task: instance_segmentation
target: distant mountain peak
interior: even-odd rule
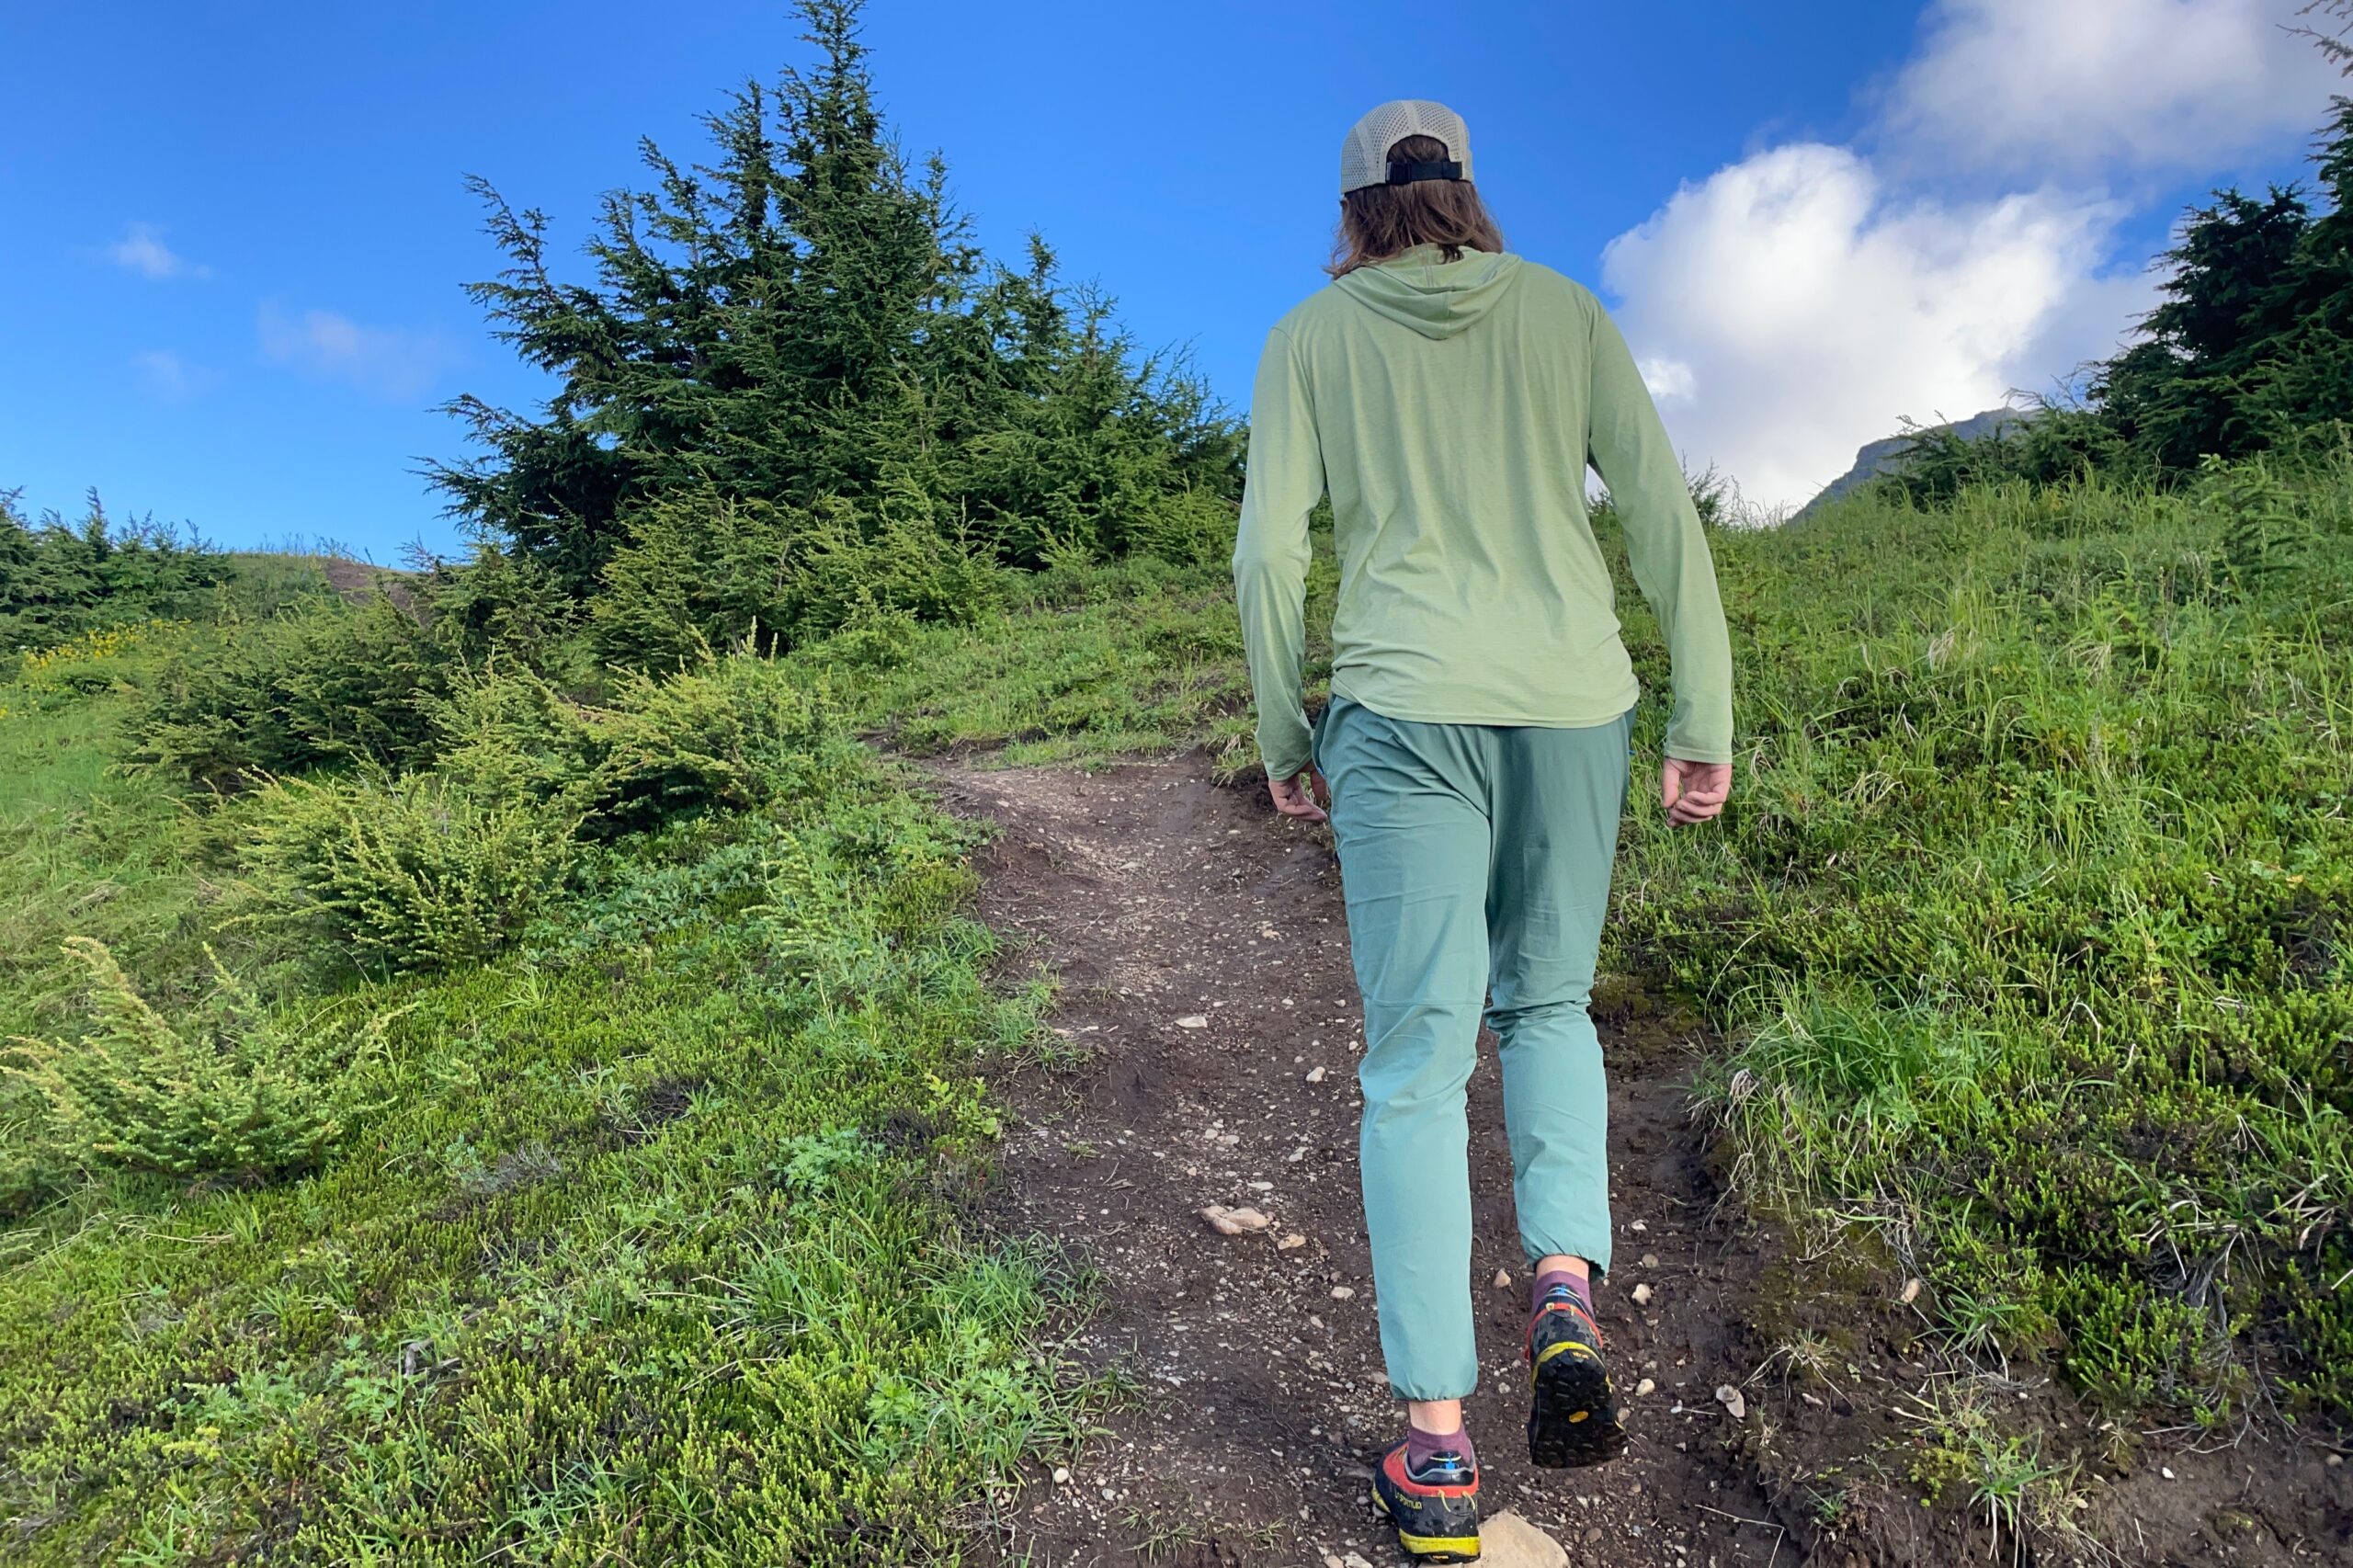
[[[1896,471],[1915,442],[1924,436],[1946,431],[1967,442],[1999,437],[2013,427],[2040,416],[2040,408],[2003,405],[1979,413],[1967,418],[1938,425],[1920,426],[1867,443],[1859,449],[1854,467],[1829,484],[1793,515],[1792,521],[1870,481]]]

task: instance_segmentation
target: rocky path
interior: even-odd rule
[[[1325,834],[1276,818],[1258,792],[1212,789],[1197,761],[1124,766],[1103,773],[941,770],[935,781],[951,809],[995,822],[1002,833],[982,854],[983,920],[1009,938],[1016,969],[1046,968],[1063,979],[1053,1024],[1076,1062],[1004,1085],[1017,1111],[1006,1144],[1005,1229],[1063,1237],[1100,1271],[1102,1301],[1074,1349],[1086,1369],[1115,1374],[1135,1392],[1070,1465],[1029,1485],[993,1525],[1003,1558],[1044,1568],[1097,1563],[1386,1565],[1402,1560],[1366,1506],[1370,1461],[1402,1422],[1381,1377],[1355,1159],[1360,1032],[1336,867]],[[1750,1370],[1736,1363],[1745,1294],[1762,1266],[1757,1238],[1711,1225],[1715,1199],[1685,1106],[1697,1042],[1623,1005],[1598,1008],[1612,1074],[1613,1184],[1620,1259],[1597,1304],[1630,1407],[1632,1445],[1622,1461],[1591,1471],[1536,1471],[1526,1463],[1518,1339],[1525,1295],[1495,1065],[1489,1050],[1471,1085],[1476,1294],[1483,1381],[1468,1411],[1483,1465],[1486,1512],[1515,1511],[1588,1563],[1670,1568],[1794,1564],[1804,1555],[1754,1483],[1742,1425],[1715,1395]],[[1221,1235],[1199,1214],[1210,1204],[1257,1210],[1266,1230]]]

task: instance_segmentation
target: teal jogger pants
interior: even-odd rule
[[[1465,1092],[1483,1013],[1497,1036],[1520,1241],[1529,1261],[1556,1253],[1585,1257],[1598,1274],[1610,1262],[1606,1088],[1599,1046],[1587,1009],[1628,778],[1632,712],[1600,726],[1569,729],[1395,721],[1336,696],[1315,731],[1315,756],[1330,787],[1351,947],[1365,1014],[1360,1165],[1382,1345],[1392,1387],[1401,1399],[1448,1399],[1472,1393],[1478,1374],[1470,1295],[1471,1219]]]

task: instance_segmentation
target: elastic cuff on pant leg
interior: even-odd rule
[[[1610,1235],[1605,1231],[1597,1235],[1539,1238],[1523,1235],[1522,1245],[1531,1272],[1540,1258],[1554,1256],[1564,1256],[1583,1258],[1587,1263],[1592,1278],[1597,1280],[1603,1278],[1609,1271],[1612,1251]]]
[[[1448,1400],[1469,1400],[1475,1392],[1475,1388],[1453,1392],[1426,1392],[1409,1389],[1392,1381],[1390,1386],[1392,1397],[1400,1402],[1431,1402]]]

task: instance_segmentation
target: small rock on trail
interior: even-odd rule
[[[1218,1233],[1231,1236],[1265,1231],[1272,1224],[1267,1216],[1254,1208],[1229,1208],[1220,1205],[1211,1205],[1200,1210],[1201,1216]]]
[[[1506,1511],[1483,1520],[1480,1530],[1481,1549],[1480,1562],[1486,1568],[1568,1568],[1569,1555],[1559,1542],[1533,1527],[1515,1512]]]

